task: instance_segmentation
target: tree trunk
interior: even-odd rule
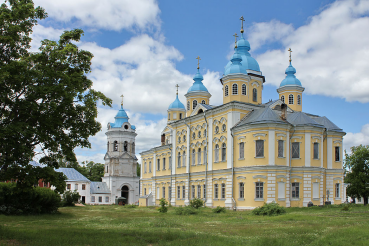
[[[368,197],[366,196],[363,197],[364,201],[364,205],[365,207],[368,203]]]

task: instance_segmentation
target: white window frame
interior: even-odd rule
[[[300,159],[300,142],[293,142],[291,145],[291,158],[294,159]],[[295,154],[294,150],[295,152],[294,146],[298,146],[298,157],[294,157],[294,152]]]
[[[233,85],[232,83],[232,95],[238,95],[238,84],[234,83]]]
[[[264,183],[262,182],[255,182],[255,198],[258,199],[262,199],[264,198],[263,194],[264,195],[263,189],[264,187]]]
[[[244,159],[244,142],[240,142],[239,145],[239,159]]]
[[[240,182],[239,185],[239,197],[240,199],[244,199],[244,182]]]
[[[288,99],[288,101],[289,105],[293,105],[294,103],[294,95],[293,94],[289,94]]]
[[[284,140],[278,140],[278,156],[279,158],[283,158],[284,156]],[[281,153],[280,151],[281,149]]]
[[[214,184],[214,199],[218,199],[218,188],[219,190],[218,184]]]
[[[299,196],[300,192],[298,191],[300,191],[299,186],[300,188],[299,182],[292,182],[291,185],[291,198],[293,199],[297,199],[301,198]]]
[[[265,148],[264,144],[265,146],[264,140],[258,139],[259,140],[255,140],[255,157],[258,158],[264,158],[265,156]],[[262,143],[262,149],[262,153],[258,153],[261,152],[259,149],[258,151],[258,149],[258,143]]]
[[[246,84],[242,84],[242,95],[247,95],[247,88]]]

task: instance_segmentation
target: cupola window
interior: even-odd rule
[[[285,97],[283,96],[281,96],[281,100],[284,104],[285,100]]]
[[[291,93],[289,96],[289,104],[294,104],[294,97]]]
[[[197,105],[197,100],[194,100],[193,103],[193,109],[195,109]]]
[[[187,110],[190,110],[190,101],[188,101],[187,104]]]
[[[168,120],[170,120],[170,113],[168,113]]]
[[[253,101],[256,102],[257,102],[257,90],[255,87],[253,90]]]
[[[205,100],[202,100],[201,104],[202,102],[202,104],[206,104]]]
[[[228,96],[228,85],[226,85],[225,88],[225,96]]]
[[[233,84],[232,87],[232,93],[233,95],[237,95],[238,93],[238,85],[237,84]]]
[[[206,137],[206,128],[204,131],[204,137]]]
[[[297,97],[297,104],[300,105],[301,105],[301,96],[299,94]]]
[[[246,84],[243,84],[242,87],[242,95],[246,95]]]
[[[124,143],[124,151],[126,151],[127,153],[128,149],[128,144],[126,140]]]
[[[113,151],[118,151],[118,142],[116,141],[114,141],[113,147]]]
[[[182,113],[179,114],[179,119],[182,119]]]

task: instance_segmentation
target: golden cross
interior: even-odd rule
[[[236,32],[233,36],[235,37],[235,48],[237,48],[237,38],[238,36]]]
[[[177,93],[176,93],[178,96],[178,91],[179,85],[177,84],[174,86],[177,87]]]
[[[245,20],[243,16],[242,15],[240,19],[241,21],[241,33],[245,32],[244,31],[243,27],[243,23]]]
[[[290,58],[289,60],[290,64],[292,60],[291,55],[292,51],[290,47],[288,50],[290,54],[289,53],[289,58]]]
[[[124,98],[123,93],[120,97],[122,98],[121,105],[123,108],[123,96]]]
[[[202,59],[198,56],[196,59],[198,60],[198,64],[197,69],[199,69],[199,61]]]

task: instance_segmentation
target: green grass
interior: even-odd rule
[[[174,213],[174,208],[170,208],[166,214],[159,213],[155,208],[127,208],[120,206],[99,206],[71,207],[59,208],[60,213],[53,215],[29,216],[8,216],[0,215],[0,245],[147,245],[223,245],[334,245],[369,245],[369,207],[356,205],[349,211],[342,211],[340,207],[288,208],[286,215],[268,217],[251,215],[251,211],[229,211],[219,214],[213,213],[209,208],[204,208],[196,215],[181,216]]]

